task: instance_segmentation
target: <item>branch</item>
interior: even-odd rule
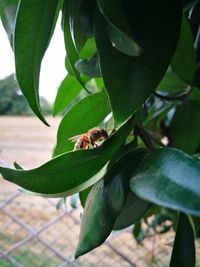
[[[152,149],[150,150],[154,149],[154,148],[148,133],[141,127],[138,125],[135,126],[135,132],[134,130],[135,135],[139,136],[147,148]]]

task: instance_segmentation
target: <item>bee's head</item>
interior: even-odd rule
[[[100,131],[103,138],[106,139],[108,138],[108,134],[106,130],[102,128],[101,127]]]

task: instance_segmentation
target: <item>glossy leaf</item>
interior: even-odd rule
[[[64,205],[66,209],[66,197],[62,197],[64,198],[60,198],[56,205],[56,209],[59,210],[60,210]]]
[[[69,105],[79,93],[80,92],[82,88],[80,84],[78,83],[74,77],[68,74],[62,82],[58,89],[57,95],[54,103],[53,114],[55,116]]]
[[[72,76],[74,76],[74,73],[72,67],[68,58],[66,54],[65,61],[65,67],[67,71],[68,74]]]
[[[17,11],[18,3],[21,1],[17,0],[1,0],[0,3],[0,15],[3,26],[7,33],[9,41],[10,41],[11,47],[13,47],[14,32],[15,24],[15,20]]]
[[[120,230],[127,227],[131,226],[131,225],[136,223],[137,221],[143,217],[150,207],[151,206],[148,202],[143,200],[135,195],[132,191],[129,190],[125,204],[122,210],[118,216],[115,222],[113,229],[116,230]]]
[[[109,235],[113,228],[114,223],[118,215],[122,209],[124,205],[127,195],[129,188],[129,182],[130,174],[142,159],[145,154],[145,150],[138,150],[128,154],[124,157],[110,170],[105,174],[104,178],[99,181],[92,189],[87,198],[86,205],[85,205],[81,227],[79,242],[76,252],[75,256],[76,258],[84,254],[98,246],[102,244]]]
[[[196,100],[198,101],[188,101],[180,106],[177,106],[176,111],[169,128],[169,132],[172,145],[177,148],[181,149],[188,153],[193,154],[196,150],[198,147],[200,143],[200,134],[199,136],[200,128],[200,100]]]
[[[59,1],[57,0],[47,1],[49,0],[37,0],[33,1],[25,0],[21,0],[20,3],[17,15],[16,21],[15,32],[14,49],[15,57],[16,73],[18,81],[22,91],[28,102],[34,112],[44,123],[48,125],[42,113],[39,103],[39,77],[41,62],[50,40],[57,19],[59,6]]]
[[[95,77],[101,77],[100,69],[99,68],[99,63],[97,54],[94,54],[89,60],[85,60],[87,59],[77,61],[75,65],[78,71],[82,74],[92,78]]]
[[[80,0],[78,1],[71,1],[70,16],[70,27],[72,38],[72,39],[77,50],[80,51],[87,39],[87,38],[91,36],[93,31],[93,18],[95,2],[94,0]]]
[[[166,117],[170,110],[171,110],[178,104],[174,103],[170,103],[166,101],[162,101],[158,98],[155,98],[154,102],[151,106],[148,111],[148,113],[145,119],[145,124],[150,123],[150,125],[158,125],[160,121]]]
[[[64,36],[66,53],[67,53],[67,58],[66,63],[71,65],[67,68],[73,71],[73,73],[77,80],[86,91],[89,92],[84,83],[78,71],[75,66],[75,64],[79,59],[79,54],[77,50],[73,41],[73,36],[71,30],[71,19],[73,19],[73,14],[74,2],[78,2],[76,1],[65,0],[63,6],[63,11],[62,20]]]
[[[79,193],[79,197],[82,207],[84,207],[88,196],[92,188],[92,187],[93,186],[89,187]]]
[[[190,11],[190,9],[192,13],[193,11],[193,9],[196,3],[198,3],[198,0],[193,0],[189,1],[185,1],[183,5],[183,9],[184,13],[186,13]]]
[[[93,38],[88,38],[85,44],[81,50],[80,53],[80,58],[83,59],[87,59],[93,56],[96,52],[96,46],[94,38],[92,37]]]
[[[15,169],[24,169],[16,162],[14,162],[14,165]]]
[[[171,65],[173,69],[180,78],[184,81],[188,83],[192,83],[193,81],[196,69],[196,55],[193,42],[193,35],[188,22],[184,15],[183,14],[182,21],[181,30],[178,44],[177,48],[172,60]]]
[[[141,221],[138,221],[134,226],[133,230],[132,232],[135,239],[138,245],[140,245],[144,239],[145,238],[145,234],[143,228],[142,230],[142,226]]]
[[[199,189],[200,187],[200,161],[179,150],[170,148],[164,148],[150,152],[146,157],[145,157],[132,177],[130,184],[132,191],[136,193],[141,198],[159,205],[194,215],[200,216],[200,193]]]
[[[99,147],[95,149],[81,150],[65,153],[51,160],[39,167],[31,170],[17,170],[0,167],[0,173],[2,174],[3,178],[16,184],[27,190],[38,193],[40,195],[51,197],[61,197],[81,191],[95,183],[100,179],[105,172],[107,163],[124,142],[128,134],[129,134],[135,123],[134,117],[132,117],[124,124],[106,141]]]
[[[188,99],[189,100],[200,100],[200,92],[199,88],[195,87],[194,87],[191,93],[189,94]]]
[[[195,265],[195,243],[193,230],[191,225],[186,215],[181,213],[179,217],[179,220],[176,234],[173,249],[170,263],[169,267],[175,267],[179,266],[184,267],[194,267]]]
[[[166,73],[165,75],[156,89],[156,90],[160,91],[169,92],[175,92],[185,90],[187,88],[187,84],[177,77],[175,74],[171,73]]]
[[[121,52],[129,56],[137,57],[138,56],[142,53],[142,50],[136,42],[130,39],[130,38],[113,26],[108,25],[108,31],[109,37],[113,46],[114,47],[116,48]]]
[[[113,218],[117,215],[110,213],[110,209],[106,202],[105,197],[105,190],[104,181],[102,178],[93,188],[88,197],[86,203],[82,220],[79,241],[75,255],[75,259],[82,255],[86,253],[103,243],[112,230],[113,222]]]
[[[134,36],[129,24],[128,23],[122,4],[120,0],[116,0],[115,3],[115,8],[113,8],[113,2],[110,0],[98,0],[99,9],[107,21],[108,23],[108,31],[110,40],[113,46],[114,47],[127,55],[135,57],[135,56],[139,56],[142,52],[142,50],[135,40]]]
[[[122,3],[133,34],[142,48],[143,52],[139,57],[131,57],[124,54],[115,49],[110,42],[107,29],[107,23],[102,15],[97,10],[95,18],[95,37],[100,63],[100,67],[105,86],[108,93],[113,111],[114,117],[117,123],[121,123],[136,110],[152,93],[158,85],[166,71],[177,44],[179,33],[181,17],[181,11],[180,0],[163,2],[157,1],[145,2],[147,1],[126,1]]]
[[[129,142],[131,143],[126,144],[118,151],[117,152],[112,158],[109,162],[108,167],[109,168],[110,168],[115,164],[122,158],[127,154],[136,150],[137,146],[137,140],[135,137],[134,141]],[[138,120],[137,117],[137,115],[139,119],[139,117],[138,113],[135,114],[135,119]]]
[[[57,143],[53,154],[55,156],[65,152],[73,149],[75,143],[69,140],[71,137],[82,134],[86,132],[90,129],[99,125],[110,111],[110,107],[108,101],[106,93],[103,90],[102,92],[91,95],[87,97],[80,101],[69,110],[62,119],[57,132]]]
[[[200,2],[198,0],[194,0],[191,4],[192,4],[192,9],[191,6],[188,8],[191,8],[190,15],[190,25],[196,25],[194,24],[198,25],[200,21]]]

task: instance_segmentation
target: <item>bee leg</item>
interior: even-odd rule
[[[90,142],[91,140],[91,144],[93,148],[94,148],[98,147],[97,143],[95,143],[91,138]]]
[[[95,142],[91,139],[93,138],[90,138],[90,142],[92,147],[95,147]]]
[[[110,135],[114,134],[115,133],[117,129],[114,127],[111,132]]]

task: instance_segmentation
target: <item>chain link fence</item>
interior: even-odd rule
[[[153,236],[144,241],[143,245],[138,246],[134,240],[131,227],[123,231],[113,232],[104,245],[81,257],[75,261],[73,256],[77,245],[80,226],[80,219],[82,211],[81,207],[74,209],[68,209],[64,208],[60,210],[56,210],[56,201],[53,199],[49,199],[25,195],[17,191],[9,192],[2,191],[0,199],[0,266],[5,267],[11,266],[22,267],[22,266],[59,267],[70,266],[75,267],[82,266],[86,267],[95,266],[95,267],[106,266],[126,267],[133,266],[167,266],[171,252],[171,246],[169,245],[173,240],[173,233],[171,232],[162,236]]]

